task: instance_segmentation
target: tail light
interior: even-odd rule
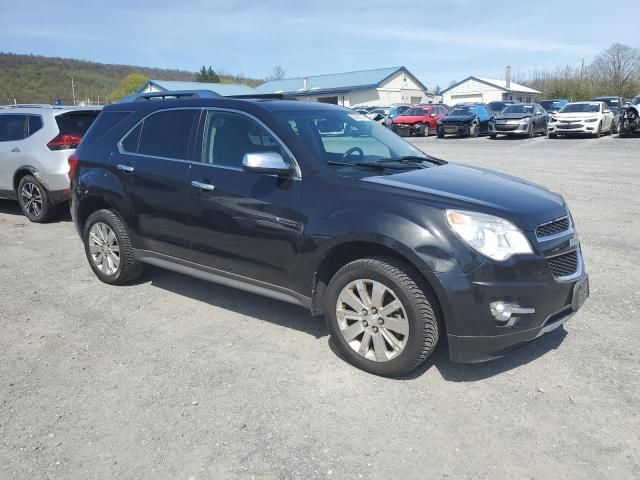
[[[77,168],[79,159],[79,158],[75,153],[71,155],[70,155],[68,159],[69,171],[68,175],[70,180],[72,180],[74,173]]]
[[[80,136],[68,134],[59,134],[48,143],[47,142],[47,147],[51,150],[60,150],[73,149],[77,148],[83,138]]]

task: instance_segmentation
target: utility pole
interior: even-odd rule
[[[75,90],[74,79],[72,75],[71,80],[72,93],[73,99],[73,104],[75,107],[76,103]]]
[[[585,57],[581,58],[581,65],[580,76],[580,80],[583,81],[584,75],[584,58]]]

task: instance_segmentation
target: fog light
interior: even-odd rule
[[[496,301],[491,303],[490,304],[490,310],[493,317],[500,326],[512,326],[517,320],[517,315],[536,313],[534,308],[525,308],[515,304],[503,301]]]

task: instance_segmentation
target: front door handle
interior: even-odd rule
[[[194,180],[191,183],[192,186],[203,190],[212,191],[215,189],[215,186],[211,184]]]
[[[134,172],[135,168],[133,166],[124,164],[118,164],[117,167],[118,169],[128,173],[130,173]]]
[[[19,147],[15,147],[11,149],[11,152],[14,153],[20,153],[21,151]]]

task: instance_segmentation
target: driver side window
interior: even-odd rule
[[[262,126],[253,120],[243,115],[228,112],[208,111],[205,122],[201,156],[200,161],[207,164],[242,170],[242,162],[244,155],[249,153],[270,152],[277,152],[287,161],[287,155],[276,139]]]

